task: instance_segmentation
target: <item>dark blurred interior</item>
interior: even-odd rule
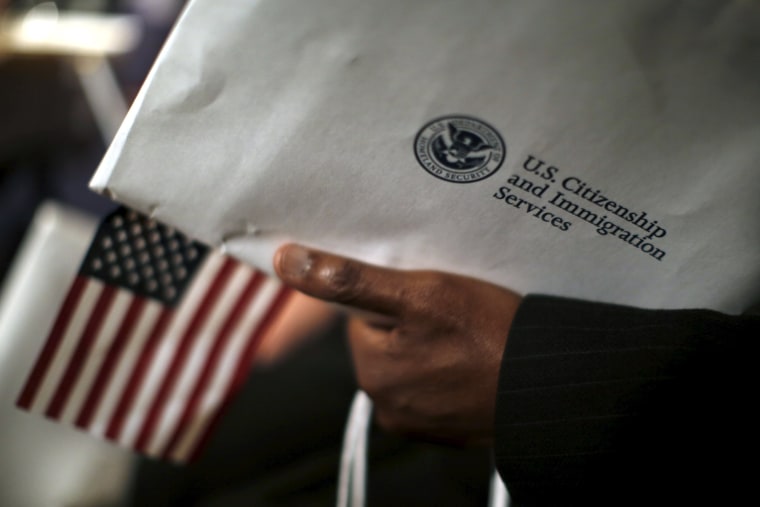
[[[0,229],[2,233],[0,245],[0,278],[4,275],[37,206],[46,199],[53,199],[99,215],[112,206],[107,200],[99,197],[88,190],[87,183],[105,150],[106,140],[99,129],[77,68],[85,60],[93,58],[61,51],[20,51],[6,45],[0,47],[0,183]],[[179,0],[60,0],[55,3],[59,12],[132,14],[140,33],[137,44],[127,52],[109,56],[107,61],[126,100],[133,97],[148,70],[183,3]],[[46,7],[54,3],[29,0],[0,0],[0,7],[6,17],[21,16],[33,7]]]

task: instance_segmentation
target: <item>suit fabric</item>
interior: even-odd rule
[[[760,318],[756,316],[730,316],[711,311],[691,310],[648,310],[544,296],[528,296],[519,309],[510,332],[502,364],[497,402],[495,451],[497,467],[517,506],[572,505],[680,505],[691,500],[696,505],[718,505],[748,497],[757,467],[754,463],[758,417],[754,413],[757,382]]]

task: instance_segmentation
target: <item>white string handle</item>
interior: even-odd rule
[[[507,489],[497,470],[494,469],[490,482],[489,497],[489,507],[511,507],[511,500]]]
[[[344,436],[340,463],[337,507],[363,507],[365,503],[367,451],[367,439],[372,408],[372,403],[368,396],[362,390],[356,392],[351,406]]]
[[[365,507],[368,438],[372,408],[372,403],[368,396],[362,391],[357,391],[351,406],[345,430],[340,464],[337,507]],[[491,478],[489,496],[489,507],[510,507],[510,500],[508,492],[498,473],[494,471]]]

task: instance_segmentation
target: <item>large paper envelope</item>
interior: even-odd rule
[[[696,1],[677,5],[651,1],[591,2],[455,0],[446,1],[360,0],[194,0],[185,11],[94,178],[92,187],[267,270],[275,247],[293,240],[384,265],[460,272],[527,292],[542,292],[654,307],[704,306],[736,312],[751,301],[760,288],[760,66],[760,3]]]

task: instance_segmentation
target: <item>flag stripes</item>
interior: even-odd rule
[[[293,295],[293,291],[276,283],[278,287],[273,300],[259,324],[253,331],[246,342],[243,351],[237,357],[226,387],[222,389],[224,395],[217,400],[213,398],[214,391],[207,392],[207,407],[219,401],[221,409],[214,412],[206,411],[203,418],[199,419],[197,423],[197,436],[188,430],[187,434],[193,436],[196,440],[187,439],[181,446],[169,456],[176,461],[181,456],[188,456],[190,460],[197,458],[198,454],[208,441],[222,414],[231,401],[234,395],[242,388],[244,381],[257,347],[284,307],[289,299]],[[219,371],[226,371],[223,367]],[[189,444],[194,441],[194,445]]]
[[[255,270],[213,251],[206,256],[177,306],[173,308],[155,300],[81,274],[76,278],[17,402],[21,408],[69,423],[128,447],[176,461],[185,461],[197,454],[224,409],[248,372],[256,346],[281,310],[291,291]]]
[[[233,333],[239,324],[252,300],[263,281],[264,277],[258,272],[249,277],[237,302],[230,312],[226,320],[217,333],[208,355],[207,361],[201,370],[188,397],[188,401],[185,405],[168,440],[160,454],[166,456],[169,450],[173,449],[182,435],[182,429],[187,427],[192,421],[202,399],[204,392],[213,388],[211,383],[213,374],[217,371],[225,347],[230,345]]]
[[[101,285],[97,302],[91,314],[86,326],[73,351],[72,356],[65,369],[62,377],[58,384],[58,387],[44,414],[53,419],[60,417],[61,413],[81,369],[81,365],[85,361],[94,341],[99,335],[100,329],[109,312],[117,291],[115,288]]]
[[[181,373],[192,346],[200,343],[195,339],[199,337],[204,326],[213,324],[211,317],[217,317],[212,311],[227,287],[236,264],[232,259],[227,259],[214,277],[209,289],[205,291],[199,304],[189,316],[190,320],[181,336],[176,348],[167,360],[167,367],[162,367],[160,373],[162,377],[161,381],[147,384],[160,386],[154,395],[141,429],[134,444],[137,449],[149,449],[150,440],[158,428],[159,417],[174,407],[167,405],[171,393]],[[163,362],[159,353],[159,362],[163,366]]]
[[[146,301],[142,298],[134,297],[131,302],[112,344],[105,355],[93,382],[92,387],[86,398],[85,402],[74,422],[79,428],[85,428],[90,425],[118,363],[119,358],[121,357],[131,335],[145,308]]]
[[[219,347],[219,354],[210,357],[204,376],[199,377],[190,403],[185,410],[183,417],[162,446],[157,448],[160,455],[166,458],[175,460],[193,450],[189,448],[195,442],[200,442],[203,436],[202,432],[215,414],[207,408],[211,406],[224,406],[225,400],[230,400],[236,391],[232,385],[236,362],[245,362],[247,371],[253,356],[252,351],[246,349],[256,346],[258,342],[257,333],[265,333],[269,325],[267,317],[271,313],[279,313],[279,291],[283,290],[279,285],[268,280],[258,286],[265,301],[274,301],[269,305],[257,304],[240,326],[240,332],[229,335],[229,342]]]
[[[19,407],[30,408],[37,393],[44,379],[45,373],[48,369],[63,339],[64,334],[71,320],[87,284],[87,278],[77,276],[65,299],[61,309],[57,317],[50,335],[41,352],[26,384],[18,400]]]
[[[61,382],[68,388],[68,393],[63,405],[56,416],[50,416],[72,424],[85,401],[86,396],[103,359],[103,351],[107,350],[118,331],[132,299],[130,295],[113,287],[105,286],[101,294],[109,298],[108,307],[105,318],[101,321],[99,329],[93,335],[92,339],[86,336],[80,341],[79,345],[87,343],[87,350],[83,351],[78,347],[68,366],[72,372],[68,385],[65,379]],[[95,313],[99,311],[96,305]]]
[[[109,422],[105,436],[111,440],[124,442],[121,436],[128,421],[135,419],[133,409],[138,395],[146,377],[148,369],[152,363],[165,332],[168,328],[173,316],[173,312],[163,307],[156,321],[150,331],[147,339],[134,367],[116,408],[115,414]],[[126,446],[130,446],[129,442],[125,444]]]
[[[44,370],[38,374],[41,378],[38,388],[31,400],[30,410],[39,413],[45,413],[56,390],[56,386],[60,384],[61,379],[73,353],[78,339],[82,334],[88,324],[88,318],[92,313],[98,300],[98,296],[102,289],[102,283],[85,280],[78,305],[68,321],[61,326],[61,334],[50,337],[54,343],[50,357],[48,374]]]
[[[110,425],[117,426],[127,415],[131,406],[128,401],[133,379],[139,377],[138,362],[145,347],[146,343],[153,334],[153,330],[161,327],[160,322],[168,320],[170,312],[154,301],[144,300],[144,308],[134,328],[131,332],[123,349],[116,358],[116,365],[110,379],[104,381],[105,385],[103,397],[98,403],[92,420],[78,426],[98,436],[114,439],[107,436]],[[112,434],[117,436],[120,432],[115,429]],[[123,399],[128,402],[122,403]]]

